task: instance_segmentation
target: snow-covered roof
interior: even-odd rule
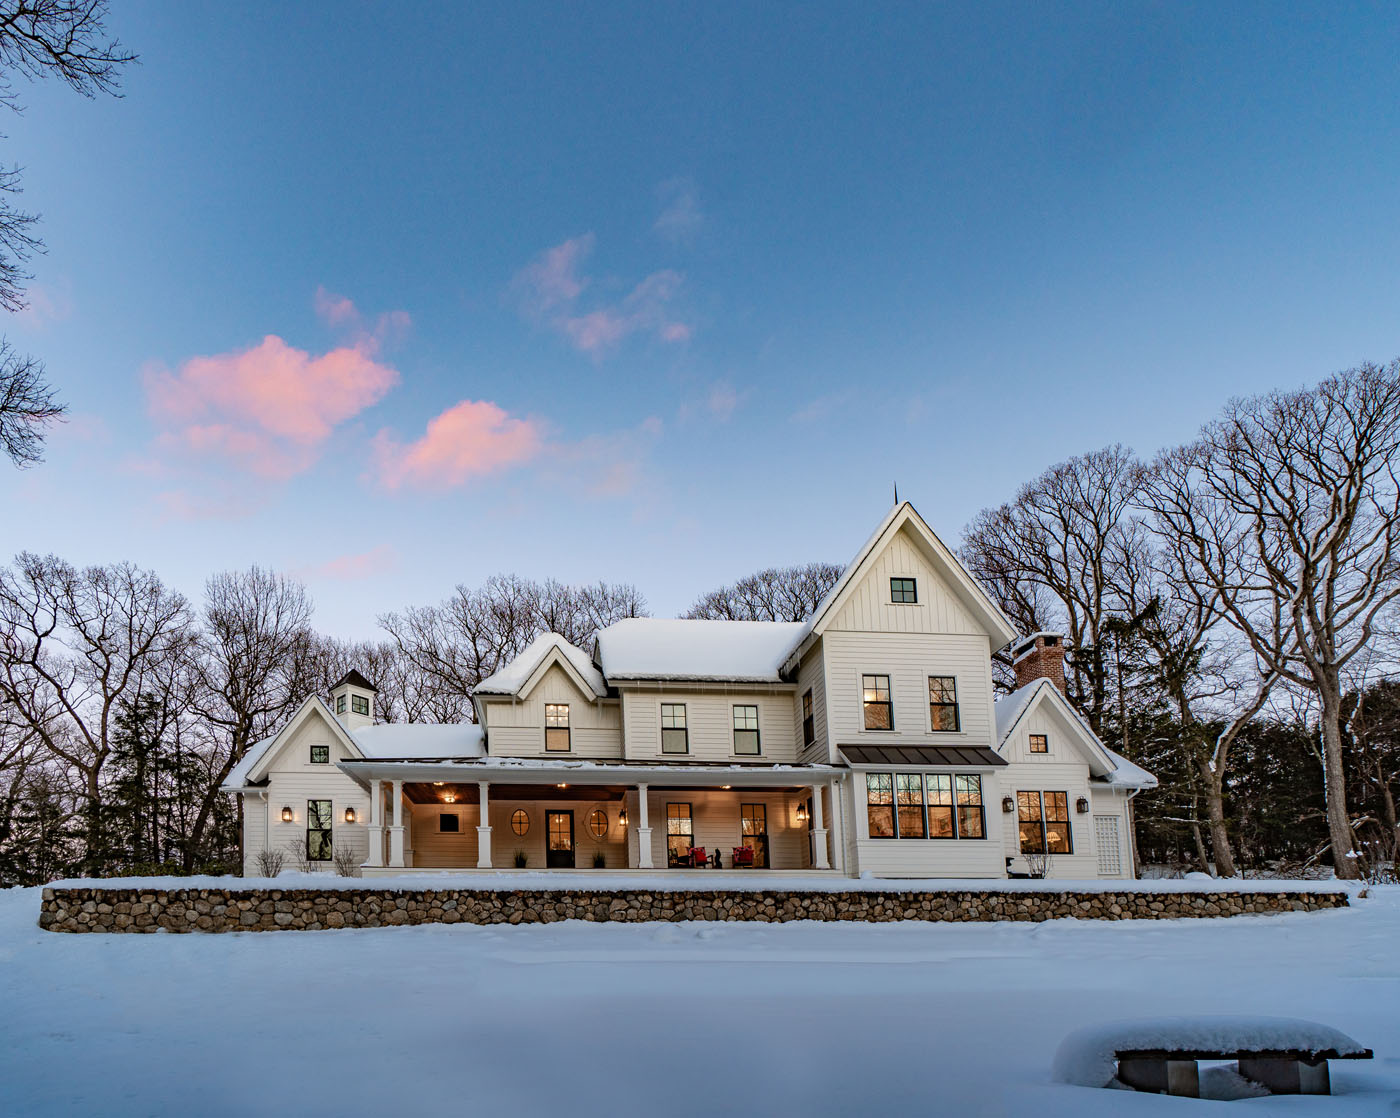
[[[557,633],[549,632],[540,635],[530,642],[522,652],[501,669],[481,681],[474,689],[474,693],[513,695],[517,694],[551,652],[558,650],[592,691],[599,697],[607,695],[607,685],[589,655]]]
[[[620,621],[601,630],[597,637],[599,659],[605,674],[612,679],[651,679],[740,682],[779,682],[782,663],[808,629],[805,622],[785,622],[633,618]]]
[[[1106,752],[1115,764],[1115,770],[1102,779],[1103,783],[1117,787],[1149,789],[1158,787],[1158,779],[1151,773],[1104,746]]]
[[[241,759],[234,765],[223,784],[223,789],[230,790],[245,787],[249,772],[275,740],[277,735],[273,735],[252,744]]]
[[[473,723],[431,724],[424,723],[383,723],[352,730],[352,736],[366,758],[388,760],[430,758],[476,758],[485,756],[482,727]]]

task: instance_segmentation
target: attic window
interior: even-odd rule
[[[917,597],[916,580],[912,578],[895,577],[890,579],[891,589],[891,602],[898,604],[917,604]]]
[[[1029,734],[1029,752],[1037,754],[1048,754],[1048,737],[1044,734]]]
[[[345,694],[342,694],[336,697],[336,714],[342,714],[346,713],[347,705],[347,699]]]
[[[317,764],[329,764],[329,744],[312,744],[310,747],[310,763]]]

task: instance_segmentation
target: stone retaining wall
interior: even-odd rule
[[[59,932],[250,931],[301,930],[436,923],[545,923],[569,919],[608,922],[676,921],[681,920],[786,922],[796,920],[845,921],[1037,921],[1065,917],[1108,919],[1219,917],[1253,913],[1304,912],[1348,906],[1346,892],[1166,892],[866,891],[778,891],[626,889],[597,891],[578,889],[524,890],[456,889],[400,891],[381,889],[267,889],[125,888],[115,885],[89,888],[63,887],[43,890],[39,927]]]

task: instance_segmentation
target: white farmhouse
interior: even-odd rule
[[[631,870],[667,874],[713,867],[891,877],[987,878],[1033,873],[1069,878],[1132,877],[1132,798],[1157,780],[1103,745],[1063,697],[1063,649],[1056,633],[1019,638],[999,608],[907,502],[892,509],[809,620],[796,623],[629,619],[604,628],[589,651],[546,633],[474,691],[475,724],[375,724],[373,684],[354,671],[338,682],[328,703],[313,697],[272,737],[252,747],[224,787],[243,799],[244,874],[255,876],[263,849],[301,847],[328,868],[337,849],[353,857],[364,876],[470,870]],[[1012,645],[1019,689],[994,703],[991,657]]]

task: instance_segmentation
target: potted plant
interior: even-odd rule
[[[593,868],[598,869],[602,869],[606,868],[606,862],[605,857],[602,851],[595,851],[592,861]]]
[[[528,864],[528,855],[522,850],[517,850],[514,855],[514,864],[516,868],[526,868]]]

